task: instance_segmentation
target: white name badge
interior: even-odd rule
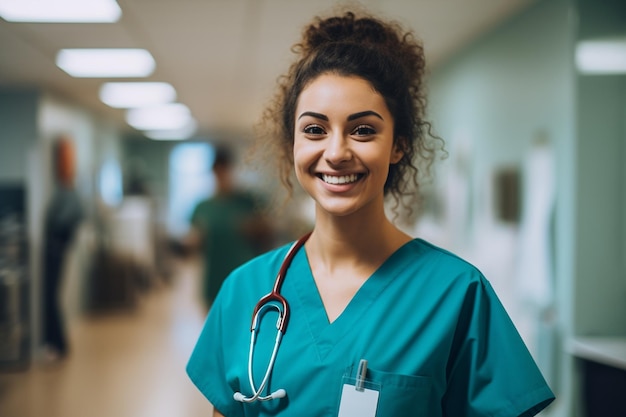
[[[376,415],[378,401],[379,395],[379,391],[371,389],[365,388],[362,390],[357,390],[355,385],[345,384],[343,386],[339,410],[338,417],[375,417]]]

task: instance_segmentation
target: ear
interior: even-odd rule
[[[405,138],[401,137],[399,137],[395,142],[393,145],[391,152],[390,162],[391,164],[395,164],[399,162],[403,157],[405,155],[404,148],[406,142]]]

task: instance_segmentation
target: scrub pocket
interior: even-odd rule
[[[432,382],[430,377],[395,374],[379,371],[368,367],[365,387],[371,387],[380,391],[376,415],[378,417],[429,417],[433,415],[431,408],[432,404],[431,394],[432,388]],[[356,376],[354,367],[350,367],[343,376],[344,383],[354,381]]]

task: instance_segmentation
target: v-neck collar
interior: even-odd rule
[[[354,327],[358,327],[358,323],[383,291],[404,268],[405,264],[411,261],[410,257],[403,257],[402,254],[413,241],[409,241],[399,248],[391,255],[383,263],[362,285],[339,316],[330,324],[320,293],[314,279],[307,254],[305,249],[301,248],[295,256],[288,275],[298,278],[287,278],[285,282],[292,286],[300,301],[302,309],[306,312],[304,316],[311,335],[317,348],[320,359],[323,360],[337,343]]]

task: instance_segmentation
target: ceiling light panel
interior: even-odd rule
[[[102,85],[99,92],[99,96],[101,101],[110,106],[116,108],[132,108],[158,105],[172,102],[176,100],[176,91],[170,84],[162,82],[109,82]]]
[[[580,41],[576,48],[576,64],[579,71],[584,74],[622,74],[626,73],[626,38],[616,38],[614,39]]]
[[[120,19],[122,12],[119,6],[115,0],[0,0],[0,16],[4,19],[11,22],[39,22],[62,23],[109,23],[116,22]]]
[[[188,107],[180,103],[172,103],[159,106],[145,107],[130,109],[126,112],[126,120],[128,124],[137,129],[146,131],[159,130],[175,130],[185,128],[193,119]]]
[[[56,59],[57,66],[72,76],[86,78],[145,77],[150,75],[154,72],[155,66],[155,61],[149,52],[143,49],[113,49],[101,48],[99,49],[63,49],[58,52]]]
[[[171,141],[178,140],[185,140],[190,138],[196,133],[197,129],[197,123],[195,119],[191,119],[189,123],[184,127],[180,129],[168,130],[157,130],[145,131],[144,134],[149,138],[155,140],[167,140]]]

